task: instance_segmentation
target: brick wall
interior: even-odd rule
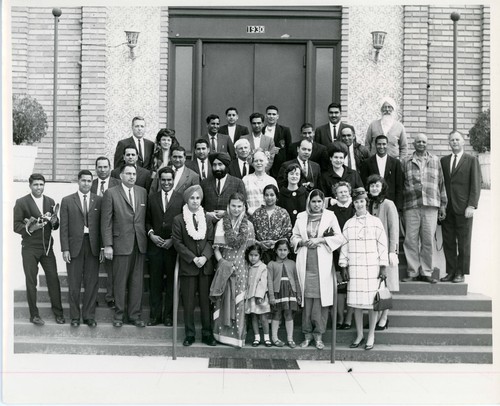
[[[348,96],[349,58],[348,59],[349,51],[349,7],[342,7],[341,37],[342,38],[341,47],[341,96],[340,102],[342,109],[343,117],[347,118],[349,114],[348,105]]]
[[[161,10],[160,35],[160,74],[159,83],[160,89],[159,96],[160,94],[159,103],[159,127],[164,128],[168,127],[167,117],[168,105],[167,93],[168,89],[167,85],[168,69],[168,30],[169,26],[168,7],[162,7]]]

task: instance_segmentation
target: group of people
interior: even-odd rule
[[[67,266],[71,326],[78,327],[81,322],[95,328],[99,269],[107,274],[106,303],[114,312],[113,325],[120,328],[125,322],[139,327],[173,324],[174,274],[178,270],[185,329],[184,346],[195,343],[195,306],[200,305],[203,344],[212,346],[220,343],[241,347],[245,344],[248,318],[254,333],[253,345],[296,347],[293,335],[294,313],[301,308],[303,340],[298,346],[324,348],[323,339],[331,306],[337,306],[338,329],[349,329],[354,314],[357,336],[350,346],[357,349],[363,342],[363,310],[369,310],[369,326],[364,349],[374,348],[375,331],[389,328],[388,310],[375,313],[372,302],[383,279],[391,291],[399,291],[398,246],[404,228],[404,249],[408,265],[408,276],[402,281],[438,282],[432,275],[433,240],[438,220],[442,223],[447,275],[441,281],[460,283],[469,272],[472,219],[480,197],[480,176],[477,158],[464,152],[464,137],[456,130],[448,137],[452,153],[441,159],[427,151],[427,135],[420,133],[413,140],[414,152],[408,156],[405,129],[395,116],[395,101],[386,97],[381,104],[382,118],[371,123],[363,146],[356,141],[354,127],[342,121],[340,103],[328,105],[328,123],[315,129],[309,122],[301,126],[301,139],[293,144],[289,128],[278,124],[279,109],[268,105],[265,116],[257,112],[249,116],[251,131],[238,123],[238,110],[232,106],[225,110],[228,124],[220,127],[220,118],[213,114],[206,117],[207,133],[194,142],[193,160],[187,160],[186,151],[179,143],[172,128],[159,130],[155,143],[144,138],[146,121],[140,116],[132,120],[132,137],[119,141],[114,157],[114,170],[108,157],[97,157],[95,164],[96,180],[90,170],[79,171],[77,192],[63,198],[60,206],[44,194],[45,178],[40,174],[32,174],[29,180],[31,193],[17,200],[14,209],[14,231],[22,235],[22,253],[31,323],[43,325],[36,303],[38,263],[44,268],[55,322],[65,324],[51,232],[59,228],[62,254]],[[150,313],[148,322],[141,315],[145,264],[149,273]],[[280,340],[278,331],[283,317],[287,340]],[[337,303],[333,303],[335,283],[339,286]]]

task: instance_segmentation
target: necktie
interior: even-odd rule
[[[85,193],[83,196],[84,200],[83,201],[83,208],[84,220],[84,224],[87,228],[88,226],[88,217],[87,200],[87,196]]]
[[[452,174],[455,171],[457,163],[457,156],[458,155],[454,154],[454,158],[452,166]]]
[[[100,191],[100,195],[103,196],[105,191],[104,187],[105,183],[105,181],[101,181]]]
[[[141,140],[139,140],[138,143],[139,160],[142,164],[143,162],[143,155],[142,151]]]
[[[215,137],[216,136],[212,136],[211,139],[211,146],[212,152],[216,152]]]
[[[220,181],[221,183],[220,179],[217,179],[217,186],[216,184],[217,189],[217,193],[219,196],[221,191],[220,188]]]
[[[335,141],[337,137],[337,134],[336,125],[333,125],[334,132],[333,136],[333,140]]]
[[[164,206],[164,212],[166,212],[168,205],[169,202],[168,197],[168,193],[165,193]]]
[[[196,219],[196,215],[193,212],[193,221],[196,232],[198,229],[198,223]]]
[[[304,175],[307,179],[308,173],[307,166],[306,162],[308,161],[303,161],[303,167]]]
[[[244,162],[242,174],[242,177],[246,176],[247,174],[246,162]]]
[[[131,189],[129,189],[129,201],[134,211],[135,211],[134,206],[133,197],[132,199]]]
[[[349,149],[348,154],[348,167],[349,169],[353,169],[352,167],[352,163],[351,152]]]
[[[201,170],[202,180],[206,178],[205,167],[205,161],[202,161],[202,166]]]

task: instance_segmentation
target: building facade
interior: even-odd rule
[[[431,151],[441,156],[449,151],[447,137],[452,127],[453,25],[449,15],[454,11],[461,13],[458,29],[457,129],[467,134],[479,113],[490,106],[490,7],[480,5],[449,7],[422,5],[371,6],[194,8],[190,7],[63,7],[59,25],[57,160],[52,155],[54,20],[50,7],[11,7],[12,51],[12,94],[29,93],[43,105],[49,120],[48,135],[41,140],[35,171],[50,174],[55,164],[57,181],[73,181],[80,169],[92,168],[98,155],[113,156],[117,141],[131,135],[131,119],[135,116],[146,117],[147,138],[154,140],[158,129],[166,127],[174,128],[181,144],[191,151],[194,140],[205,132],[205,117],[214,112],[225,123],[224,110],[235,105],[240,111],[239,123],[248,126],[248,115],[254,111],[264,112],[266,106],[272,104],[280,108],[280,123],[290,127],[294,138],[298,138],[301,123],[308,121],[318,126],[327,122],[327,105],[335,100],[343,105],[343,120],[354,125],[358,139],[362,141],[369,124],[380,116],[380,101],[385,95],[394,98],[398,105],[398,113],[411,139],[418,131],[428,134]],[[376,59],[371,31],[386,31],[384,45]],[[126,42],[126,30],[140,32],[132,59]]]

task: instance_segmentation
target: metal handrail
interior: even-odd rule
[[[172,352],[172,360],[176,360],[176,356],[177,334],[178,313],[179,295],[179,285],[178,281],[179,273],[179,260],[177,256],[177,258],[174,273],[174,292],[173,315],[173,319]]]

